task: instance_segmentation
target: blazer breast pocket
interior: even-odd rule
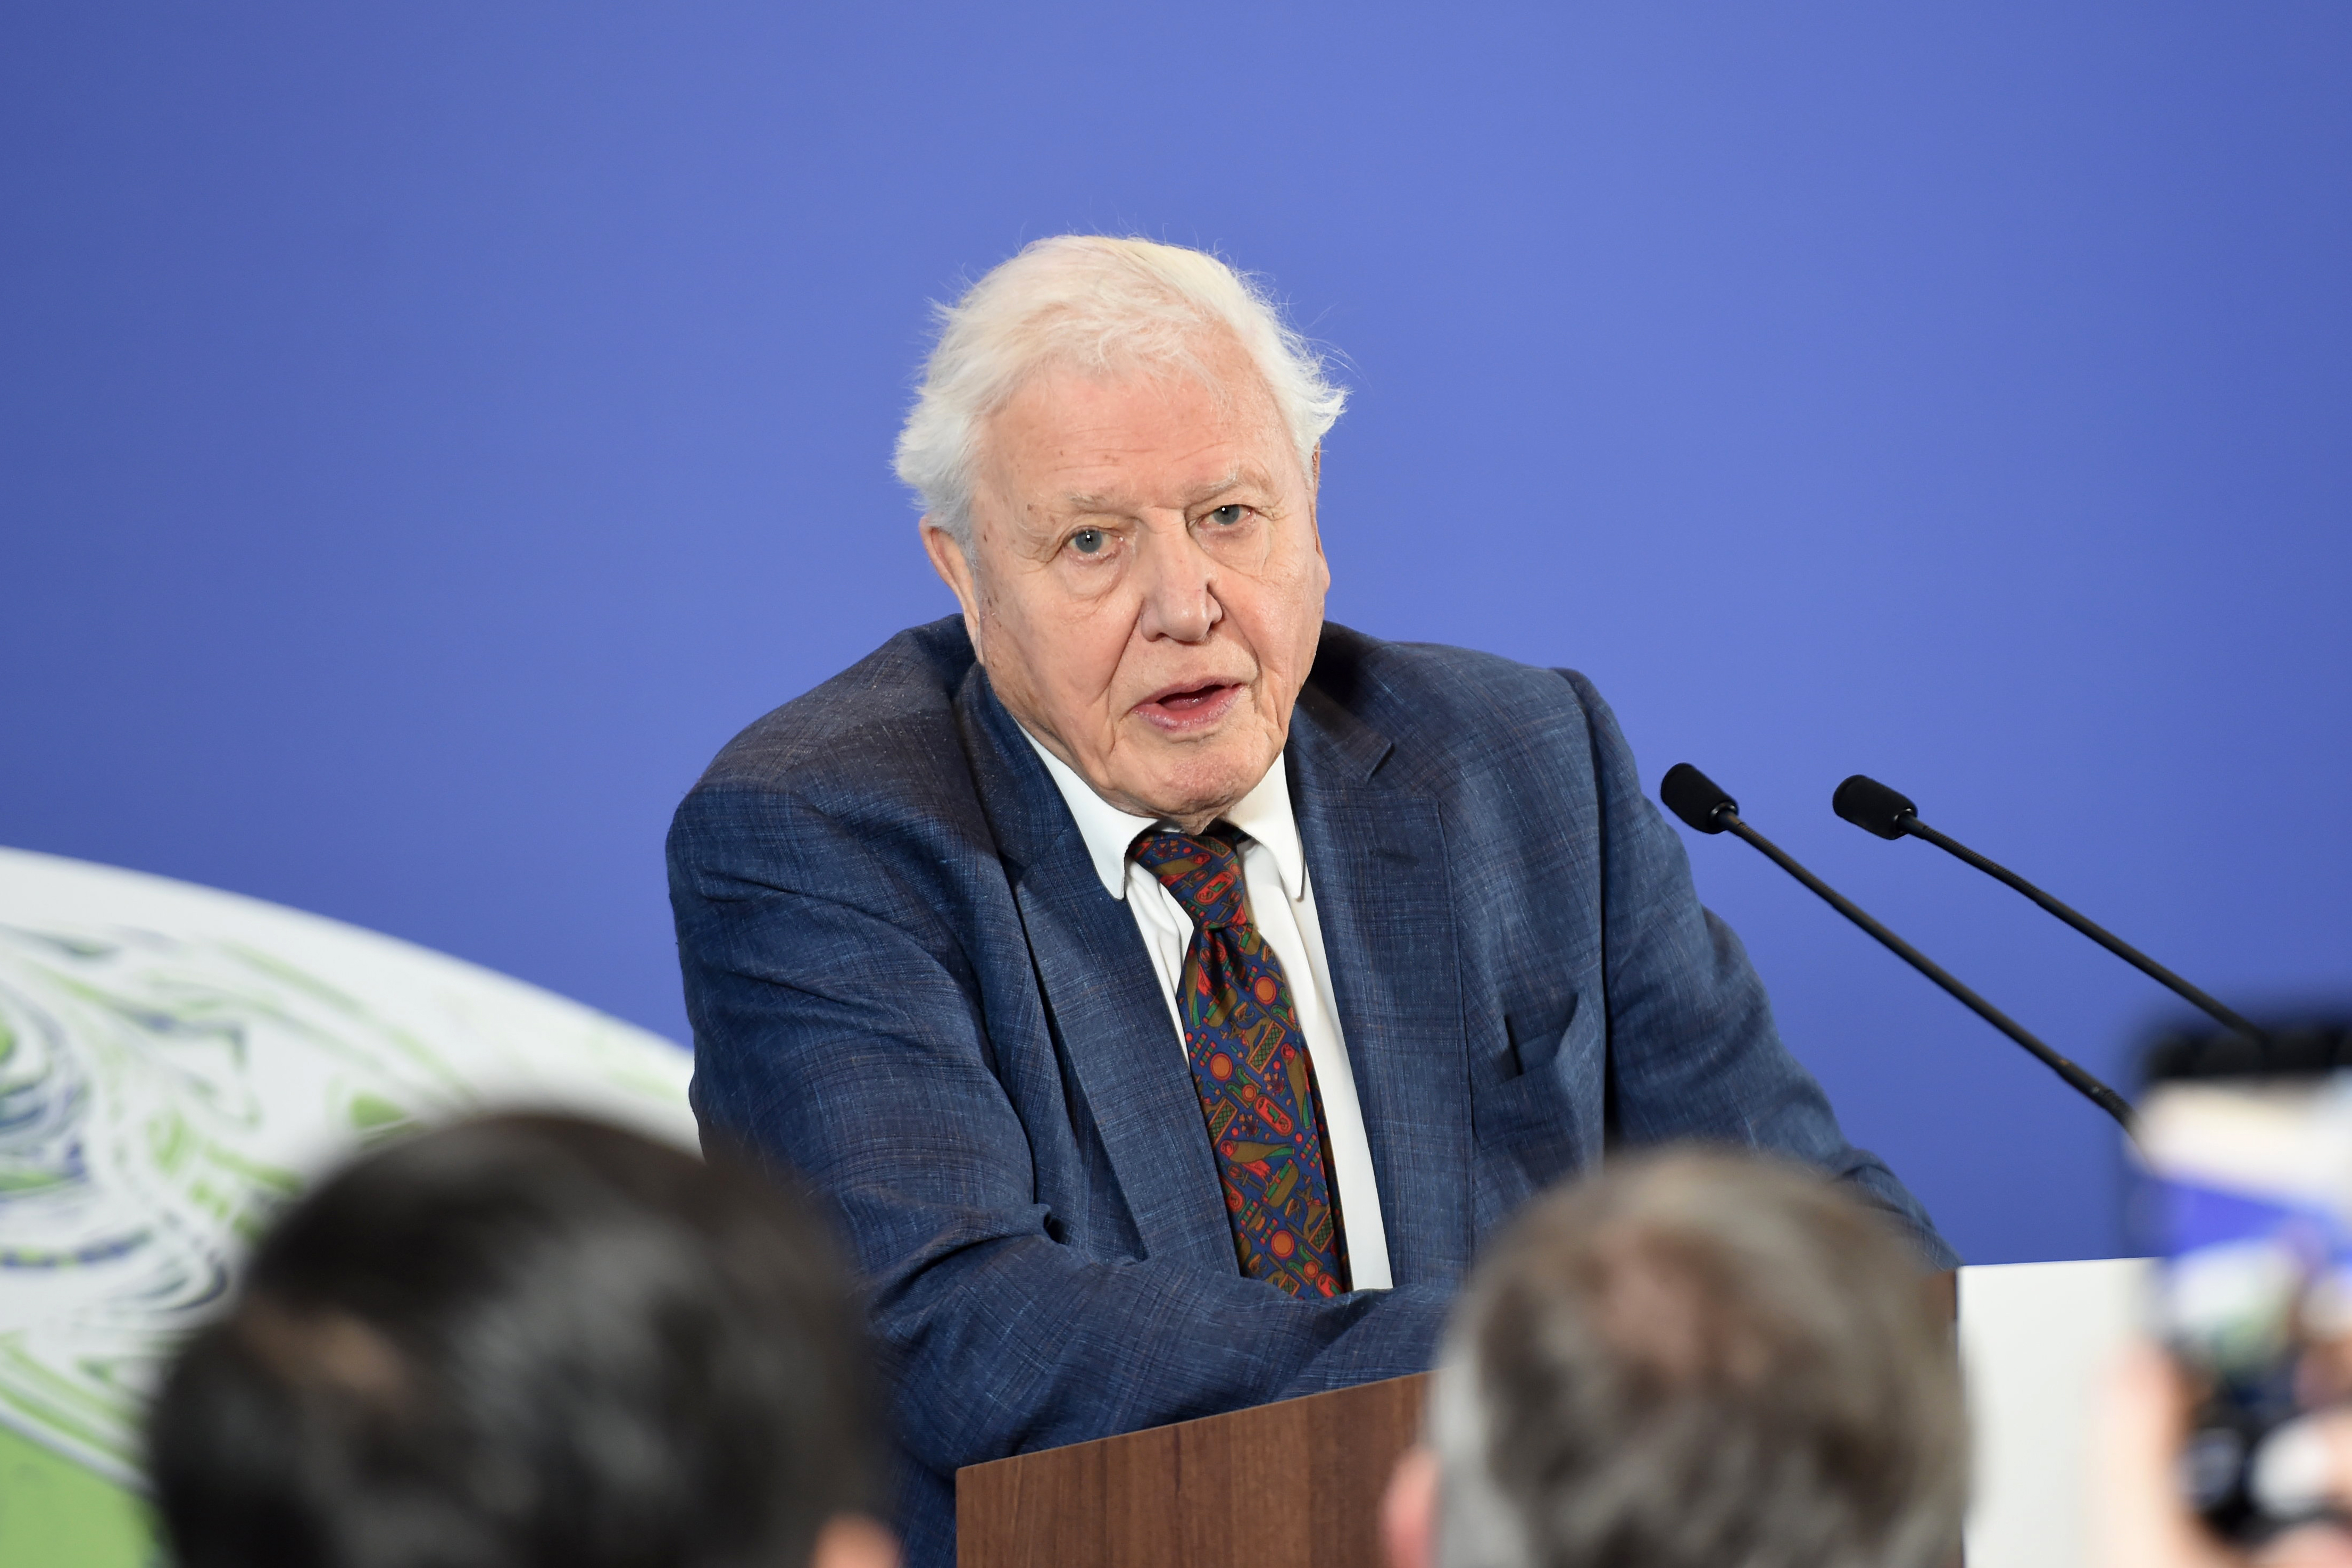
[[[1546,1186],[1586,1163],[1584,1122],[1598,1124],[1598,1106],[1583,1106],[1570,1086],[1581,1079],[1599,1085],[1600,1071],[1591,1070],[1602,1046],[1602,1009],[1572,1000],[1568,1019],[1523,1029],[1517,1015],[1509,1019],[1517,1074],[1472,1085],[1473,1134],[1481,1150],[1510,1159],[1535,1186]]]

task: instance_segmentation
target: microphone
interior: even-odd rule
[[[1846,779],[1833,793],[1832,809],[1839,817],[1890,841],[1908,835],[1923,839],[2025,895],[2037,904],[2247,1040],[2261,1043],[2265,1036],[2241,1015],[2032,883],[1920,821],[1914,802],[1895,789],[1858,773]]]
[[[1689,763],[1679,763],[1667,772],[1660,786],[1661,800],[1687,825],[1707,835],[1729,831],[1754,847],[1854,924],[2027,1051],[2129,1131],[2132,1107],[2118,1092],[2067,1058],[2058,1053],[1848,899],[1843,896],[1740,819],[1735,800]]]

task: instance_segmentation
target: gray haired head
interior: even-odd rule
[[[1517,1222],[1481,1267],[1454,1317],[1429,1419],[1443,1473],[1437,1562],[1449,1568],[1939,1568],[1957,1550],[1966,1487],[1966,1421],[1950,1322],[1931,1300],[1916,1258],[1889,1226],[1811,1171],[1729,1155],[1680,1154],[1633,1158],[1544,1199]]]
[[[1139,370],[1207,376],[1199,359],[1204,338],[1231,335],[1259,371],[1297,444],[1302,471],[1311,469],[1311,454],[1344,408],[1348,392],[1328,380],[1322,359],[1287,323],[1261,283],[1205,252],[1139,239],[1066,234],[1034,242],[981,278],[954,305],[939,308],[940,334],[897,444],[896,473],[919,497],[928,520],[970,548],[972,493],[985,423],[1037,370],[1051,364],[1110,374]]]

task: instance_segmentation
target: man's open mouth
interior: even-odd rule
[[[1136,705],[1135,712],[1162,729],[1187,729],[1213,723],[1223,716],[1244,689],[1237,684],[1219,681],[1169,688]]]

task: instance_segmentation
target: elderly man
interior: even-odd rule
[[[1452,649],[1386,643],[1325,622],[1318,444],[1345,399],[1260,293],[1212,256],[1147,242],[1072,235],[1038,242],[987,276],[950,311],[899,444],[898,471],[922,498],[921,539],[962,614],[906,633],[733,740],[679,809],[668,849],[705,1135],[796,1167],[834,1200],[869,1279],[876,1330],[897,1357],[910,1558],[945,1563],[952,1549],[952,1472],[961,1465],[1426,1367],[1447,1301],[1484,1238],[1545,1183],[1598,1160],[1608,1144],[1696,1136],[1771,1149],[1829,1170],[1910,1227],[1925,1263],[1952,1260],[1916,1203],[1878,1161],[1846,1144],[1816,1083],[1783,1050],[1740,945],[1696,903],[1679,841],[1643,797],[1621,734],[1583,677]]]
[[[1390,1568],[1939,1568],[1958,1562],[1967,1468],[1966,1421],[1948,1304],[1934,1301],[1892,1228],[1817,1176],[1774,1161],[1681,1154],[1640,1158],[1538,1203],[1476,1270],[1449,1335],[1428,1423],[1433,1446],[1407,1456],[1391,1486],[1382,1521]]]

